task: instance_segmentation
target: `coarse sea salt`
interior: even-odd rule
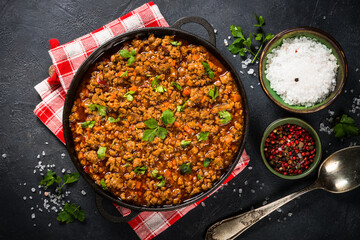
[[[312,106],[324,100],[334,89],[336,84],[336,76],[338,67],[337,60],[330,50],[325,45],[307,37],[298,37],[296,38],[284,39],[282,45],[274,49],[269,53],[265,72],[267,78],[270,82],[270,87],[287,103],[291,105]]]

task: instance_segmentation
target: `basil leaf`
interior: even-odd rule
[[[182,140],[180,144],[181,147],[184,148],[188,147],[191,143],[191,141],[183,140]]]
[[[203,62],[201,62],[209,76],[209,78],[212,78],[210,79],[214,78],[214,73],[211,69],[208,63],[201,61]]]
[[[147,120],[144,122],[147,127],[151,129],[159,127],[158,126],[158,125],[157,121],[153,118],[152,118],[148,120]]]
[[[208,139],[209,133],[208,131],[204,132],[199,132],[201,133],[197,134],[197,138],[199,142],[202,141],[206,141]]]
[[[87,122],[83,122],[81,125],[82,128],[86,128],[89,127],[87,128],[92,129],[95,124],[95,121],[85,121]]]
[[[134,171],[136,174],[140,174],[144,175],[147,169],[147,167],[145,166],[141,166],[143,167],[136,167],[134,170]]]
[[[164,125],[172,124],[175,120],[175,117],[173,117],[173,113],[172,111],[168,109],[169,110],[166,110],[162,113],[161,120],[162,121]]]
[[[213,159],[209,158],[205,158],[204,163],[203,161],[203,166],[206,167],[208,167],[211,161],[213,161]]]
[[[178,89],[179,90],[181,90],[182,89],[180,85],[176,82],[171,82],[171,86],[172,85]]]
[[[120,77],[126,77],[128,73],[126,70],[125,72],[120,75]]]
[[[216,85],[214,85],[214,87],[210,89],[209,90],[208,94],[212,99],[213,101],[217,96],[218,98],[219,93],[218,89]]]
[[[190,163],[186,163],[188,164],[182,164],[180,167],[180,173],[183,175],[189,173],[193,172],[192,171],[190,165]]]
[[[106,147],[99,147],[98,152],[97,150],[98,158],[101,160],[105,158],[106,151]]]
[[[124,49],[119,52],[121,57],[126,58],[127,59],[131,57],[131,55],[127,49]]]
[[[174,41],[170,41],[171,44],[175,46],[179,46],[182,44],[180,42]]]
[[[219,112],[219,117],[222,119],[219,121],[223,124],[225,124],[231,121],[232,117],[231,119],[231,115],[228,111],[224,110]]]
[[[99,115],[102,116],[106,116],[107,108],[104,106],[96,104],[91,104],[87,107],[89,107],[89,110],[94,111],[96,108],[97,110]]]
[[[105,190],[108,190],[108,188],[104,179],[101,179],[100,183],[102,188]]]

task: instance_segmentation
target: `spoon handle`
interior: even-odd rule
[[[261,207],[249,211],[236,216],[231,217],[218,222],[212,225],[207,231],[205,238],[207,240],[230,240],[234,239],[257,222],[275,210],[292,200],[312,190],[320,188],[317,182],[303,189],[270,203]]]

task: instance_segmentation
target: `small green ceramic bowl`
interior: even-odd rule
[[[260,151],[262,159],[266,167],[274,174],[279,177],[292,180],[297,179],[303,178],[309,174],[317,167],[320,162],[322,154],[322,148],[320,139],[316,131],[309,124],[302,120],[298,118],[294,118],[290,117],[291,118],[282,118],[275,121],[270,124],[265,131],[262,138],[260,147]],[[265,146],[265,140],[273,130],[280,126],[286,124],[294,124],[300,126],[306,130],[313,138],[315,143],[315,147],[316,151],[313,163],[309,167],[307,170],[300,174],[290,176],[279,173],[272,168],[268,162],[265,156],[264,150]]]
[[[328,34],[318,29],[310,27],[297,27],[287,29],[279,33],[272,39],[268,42],[260,57],[259,66],[259,77],[261,85],[267,96],[276,104],[286,110],[296,113],[310,113],[318,111],[330,105],[338,96],[341,92],[346,80],[348,73],[347,61],[344,53],[338,42]],[[336,79],[336,85],[334,91],[323,101],[311,107],[299,106],[292,105],[285,103],[283,99],[270,87],[270,83],[265,74],[265,71],[267,63],[267,55],[275,48],[281,45],[284,38],[290,38],[299,37],[303,36],[314,39],[328,47],[336,58],[339,66]]]

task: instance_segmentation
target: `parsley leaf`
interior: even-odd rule
[[[61,182],[61,178],[60,177],[56,176],[55,177],[56,173],[55,172],[49,169],[48,169],[46,174],[40,182],[39,185],[46,185],[46,187],[52,186],[51,185],[55,182],[57,182],[59,185],[59,178],[60,178],[60,182]]]
[[[257,27],[262,27],[265,23],[263,17],[261,16],[259,17],[255,12],[254,16],[255,14],[255,19],[257,22],[257,24],[253,25]]]
[[[120,120],[120,114],[117,119],[113,118],[114,117],[109,117],[108,120],[111,124],[112,123],[119,122]]]
[[[245,39],[243,30],[241,29],[242,28],[234,25],[231,25],[230,28],[231,31],[233,36],[241,39]]]
[[[160,128],[159,126],[158,131],[157,133],[159,138],[164,139],[165,139],[167,134],[167,130],[165,128],[161,127]]]
[[[155,137],[158,133],[158,127],[154,129],[148,129],[143,132],[142,140],[145,141],[149,141],[149,142],[153,141]]]
[[[205,158],[204,163],[203,161],[203,166],[206,167],[208,167],[210,164],[212,160],[213,162],[213,159],[209,158]]]
[[[79,178],[80,174],[76,172],[77,173],[73,173],[64,175],[63,179],[59,176],[57,176],[55,172],[49,169],[48,171],[47,169],[47,173],[40,182],[39,184],[48,187],[56,183],[58,184],[58,186],[57,190],[59,195],[61,194],[61,190],[66,184],[73,183],[79,180]],[[63,184],[60,183],[63,181]]]
[[[132,95],[136,92],[132,91],[127,91],[129,92],[125,93],[123,97],[127,99],[129,101],[133,101],[133,99],[134,99]]]
[[[67,174],[66,173],[63,177],[64,184],[66,184],[75,182],[79,180],[80,174],[78,172],[74,172],[76,173]]]
[[[231,119],[231,115],[228,111],[224,110],[219,112],[219,116],[221,120],[219,121],[223,124],[225,124],[231,121],[232,117]]]
[[[136,174],[140,174],[144,175],[148,167],[147,166],[143,166],[141,167],[136,167],[134,170],[134,171]]]
[[[132,56],[128,59],[127,63],[129,66],[133,63],[135,62],[135,58],[136,57]]]
[[[185,101],[183,105],[181,105],[177,106],[177,112],[182,112],[186,106],[186,103],[190,100],[186,100],[188,101]]]
[[[126,77],[128,73],[126,70],[125,72],[120,75],[120,77]]]
[[[211,69],[208,63],[207,62],[203,62],[203,61],[201,62],[209,76],[209,78],[212,78],[210,79],[214,78],[214,73]]]
[[[201,133],[197,134],[197,138],[199,142],[202,141],[206,141],[208,139],[209,133],[208,131],[204,132],[199,132]]]
[[[175,46],[180,46],[181,44],[181,42],[174,41],[170,41],[171,44]]]
[[[166,92],[167,90],[167,89],[160,85],[154,88],[155,92],[162,93]]]
[[[152,118],[148,120],[147,120],[144,122],[147,127],[151,129],[159,127],[158,126],[158,125],[157,121],[153,118]]]
[[[70,223],[76,221],[74,220],[78,220],[82,223],[85,219],[85,212],[82,210],[80,210],[80,205],[78,206],[75,204],[73,204],[65,203],[65,205],[61,212],[58,215],[57,220],[60,222]]]
[[[192,171],[191,168],[190,163],[186,163],[188,164],[182,164],[180,167],[180,173],[183,175],[189,173],[193,172]]]
[[[95,121],[85,121],[87,122],[83,122],[81,125],[82,128],[86,128],[89,127],[87,128],[92,129],[95,124]]]
[[[104,179],[101,179],[100,183],[102,188],[105,190],[108,190],[108,188]]]
[[[107,108],[104,106],[96,104],[91,104],[88,106],[90,111],[94,111],[96,108],[98,113],[100,116],[106,116]]]
[[[152,86],[154,91],[160,93],[166,92],[167,90],[167,89],[160,85],[159,84],[158,79],[160,79],[160,76],[156,76],[152,82],[151,81],[151,86]]]
[[[130,52],[126,49],[122,49],[119,53],[120,53],[120,56],[127,59],[131,57],[131,56]]]
[[[161,181],[157,184],[155,185],[158,187],[164,187],[166,182],[166,178],[164,176]]]
[[[216,97],[218,97],[219,93],[218,89],[216,85],[214,85],[214,87],[210,89],[209,90],[208,95],[213,99],[211,100],[215,100]]]
[[[357,127],[354,119],[350,117],[345,114],[344,114],[340,117],[342,118],[336,118],[336,122],[337,122],[333,129],[335,134],[335,137],[340,138],[346,137],[348,138],[352,136],[357,136],[359,133],[358,127]]]
[[[189,140],[182,140],[180,144],[181,147],[184,148],[188,147],[191,143],[191,141]]]
[[[135,63],[135,59],[136,51],[135,49],[132,49],[130,52],[126,49],[124,49],[119,52],[120,56],[126,59],[128,59],[127,64],[130,66],[134,61]]]
[[[174,115],[173,112],[170,110],[168,109],[166,110],[162,113],[161,120],[165,126],[166,125],[171,124],[175,121],[175,117],[172,116]]]
[[[106,147],[104,147],[100,146],[97,152],[98,158],[101,160],[105,158],[106,151]]]
[[[198,181],[199,179],[200,181],[203,177],[199,174],[197,176]]]
[[[179,90],[183,89],[182,88],[177,82],[171,82],[171,86],[172,85]]]

